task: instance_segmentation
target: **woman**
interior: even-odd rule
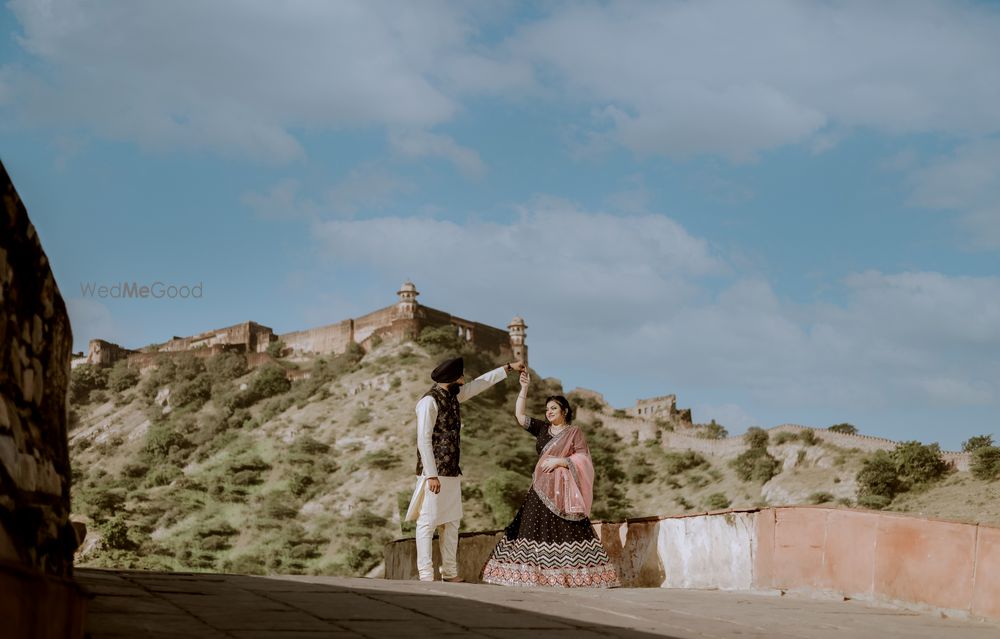
[[[515,413],[519,424],[535,437],[539,458],[533,476],[533,482],[521,507],[495,548],[483,570],[482,581],[489,583],[513,586],[610,587],[621,586],[615,569],[595,533],[589,520],[591,506],[594,471],[586,441],[580,427],[572,426],[573,410],[563,396],[550,396],[546,402],[546,422],[525,416],[525,401],[530,380],[526,371],[520,377],[521,390],[516,402]]]

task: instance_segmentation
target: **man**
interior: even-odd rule
[[[461,421],[460,403],[472,398],[504,379],[512,371],[522,372],[525,367],[523,362],[508,363],[465,384],[464,379],[464,360],[460,357],[444,361],[432,371],[431,378],[436,384],[417,402],[417,483],[405,519],[416,522],[417,565],[420,581],[433,581],[432,545],[435,529],[440,528],[439,545],[442,559],[441,574],[443,581],[456,582],[464,581],[458,575],[457,560],[458,528],[462,513],[459,458]]]

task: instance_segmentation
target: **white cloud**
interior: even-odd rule
[[[431,133],[426,131],[414,130],[410,131],[397,131],[390,134],[389,139],[390,145],[399,155],[410,158],[431,157],[441,157],[451,162],[465,175],[471,177],[481,177],[485,172],[487,168],[476,151],[459,145],[449,136]]]
[[[891,133],[940,132],[962,135],[978,135],[1000,130],[1000,67],[990,61],[1000,59],[1000,13],[983,4],[934,2],[882,3],[769,2],[751,3],[711,0],[702,2],[575,3],[561,6],[514,36],[508,46],[539,68],[538,76],[552,78],[547,86],[568,89],[570,99],[603,104],[619,141],[636,152],[675,154],[710,153],[745,159],[762,150],[810,140],[820,152],[836,142],[826,128],[869,127]]]
[[[265,192],[248,192],[243,194],[242,201],[262,219],[276,220],[302,218],[312,220],[336,217],[350,217],[360,212],[376,212],[390,205],[396,195],[413,190],[409,182],[376,165],[363,165],[353,169],[317,199],[310,198],[302,194],[301,186],[297,180],[285,179],[272,186]]]
[[[449,120],[460,106],[455,98],[438,89],[438,84],[455,84],[476,69],[486,69],[516,85],[525,71],[507,70],[504,60],[480,55],[467,43],[476,30],[460,6],[445,2],[298,2],[292,5],[262,1],[138,3],[127,1],[82,2],[14,0],[9,5],[23,27],[21,45],[43,63],[38,74],[17,74],[18,115],[38,126],[89,127],[100,135],[160,148],[206,148],[233,155],[283,162],[303,156],[303,147],[290,131],[373,124],[422,128]]]
[[[709,276],[725,272],[726,267],[705,242],[689,235],[680,225],[666,217],[651,214],[620,217],[606,213],[581,211],[571,204],[557,199],[541,199],[522,210],[512,223],[472,222],[462,225],[450,221],[392,217],[358,220],[337,220],[315,223],[312,232],[336,262],[359,264],[378,272],[421,281],[448,281],[446,289],[438,294],[438,307],[449,308],[466,296],[487,313],[516,314],[512,307],[542,309],[553,320],[576,316],[574,321],[607,327],[623,325],[620,309],[658,309],[666,298],[683,299],[694,292],[687,278]],[[627,321],[635,326],[637,317]]]
[[[313,204],[302,201],[299,197],[299,184],[297,180],[291,179],[285,179],[274,185],[264,193],[248,192],[241,197],[243,203],[253,210],[259,218],[275,220],[288,219],[310,215]]]
[[[872,415],[888,409],[926,413],[1000,405],[1000,277],[953,277],[931,272],[864,272],[847,276],[835,292],[844,302],[803,304],[779,297],[766,279],[732,270],[727,259],[665,216],[649,214],[622,217],[583,210],[563,201],[540,198],[509,223],[469,223],[401,218],[329,221],[312,228],[333,264],[376,273],[391,285],[409,276],[425,294],[422,303],[500,326],[516,313],[527,318],[532,359],[540,369],[563,376],[568,384],[608,389],[610,380],[641,380],[648,392],[636,389],[634,397],[610,397],[613,402],[628,403],[638,395],[678,391],[678,386],[699,390],[699,398],[690,398],[700,422],[712,417],[737,430],[773,416],[774,422],[794,421],[799,414]],[[927,423],[909,436],[938,437]]]
[[[927,208],[958,211],[960,223],[968,233],[974,247],[985,249],[1000,249],[1000,139],[990,138],[962,144],[947,156],[937,159],[922,167],[914,169],[909,173],[908,180],[912,190],[911,204]]]
[[[352,215],[360,211],[375,211],[383,209],[390,204],[395,196],[412,190],[412,184],[380,167],[367,165],[354,169],[342,180],[328,190],[325,199],[328,208],[335,215]]]

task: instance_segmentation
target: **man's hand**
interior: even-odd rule
[[[440,492],[441,486],[440,480],[436,477],[431,477],[427,479],[428,488],[432,493],[437,494]]]
[[[523,361],[516,361],[508,364],[512,371],[522,372],[526,369],[525,365]]]

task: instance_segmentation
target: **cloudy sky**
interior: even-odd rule
[[[76,350],[96,336],[132,347],[252,319],[282,332],[325,324],[391,304],[402,281],[413,279],[426,305],[501,327],[516,314],[526,317],[532,366],[567,385],[599,389],[618,407],[648,396],[675,392],[699,422],[715,418],[736,434],[750,425],[855,423],[866,434],[936,442],[955,450],[970,435],[1000,431],[1000,5],[982,2],[436,2],[11,0],[0,9],[0,156],[29,208],[72,314]],[[83,287],[124,281],[203,285],[201,299],[121,300],[87,296]]]

